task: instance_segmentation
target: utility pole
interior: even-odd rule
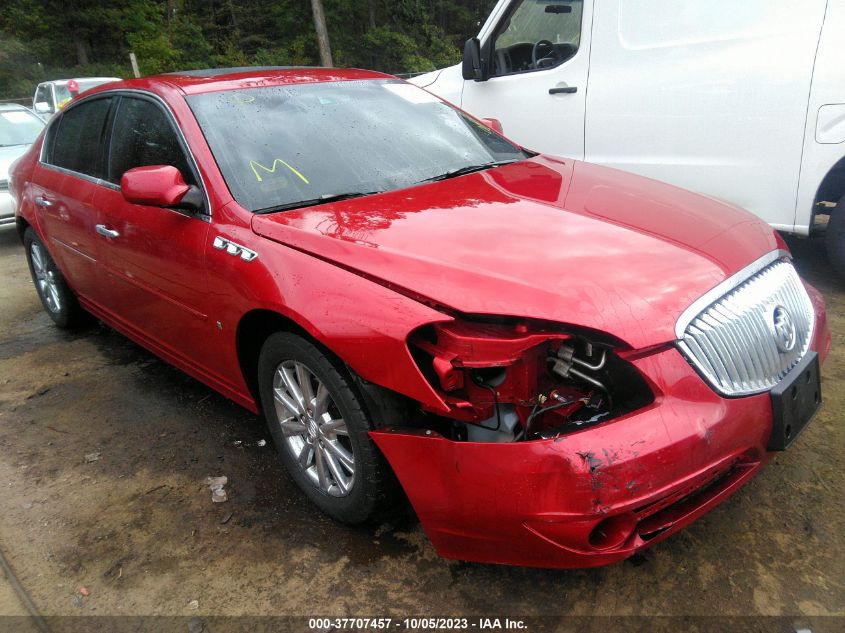
[[[129,57],[134,77],[139,79],[141,75],[139,69],[136,57],[134,52],[130,52]]]
[[[325,16],[322,3],[322,0],[311,0],[313,14],[318,44],[321,65],[325,67],[332,67],[333,64],[328,32],[326,27]]]

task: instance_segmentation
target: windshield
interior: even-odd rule
[[[363,194],[401,189],[454,171],[487,164],[525,159],[526,153],[497,134],[418,87],[396,80],[333,82],[266,87],[201,94],[187,97],[231,192],[240,205],[251,211],[273,210],[349,194]]]
[[[27,145],[33,143],[45,125],[44,121],[35,115],[25,110],[9,110],[7,111],[0,111],[0,146]]]

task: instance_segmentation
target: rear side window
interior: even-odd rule
[[[47,153],[47,163],[96,178],[102,178],[102,145],[104,129],[112,98],[101,98],[80,104],[66,111],[58,122],[58,126]]]
[[[168,165],[176,167],[181,172],[186,184],[197,184],[175,130],[163,109],[155,103],[146,99],[123,97],[118,106],[112,133],[112,140],[108,170],[108,180],[118,185],[123,174],[130,169],[141,166],[160,165]]]

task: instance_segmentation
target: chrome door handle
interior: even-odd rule
[[[45,208],[52,206],[52,202],[42,196],[36,196],[35,201],[36,205]]]
[[[105,225],[99,224],[95,227],[97,233],[105,237],[113,239],[118,238],[120,234],[119,235],[119,231],[108,229]]]

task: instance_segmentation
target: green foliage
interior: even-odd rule
[[[128,53],[136,54],[142,75],[185,69],[256,65],[317,65],[318,56],[310,0],[61,0],[4,0],[4,8],[0,15],[0,99],[31,96],[37,83],[49,79],[99,75],[131,77]],[[476,33],[494,0],[323,0],[335,65],[361,67],[396,73],[425,71],[457,63],[463,40]]]

